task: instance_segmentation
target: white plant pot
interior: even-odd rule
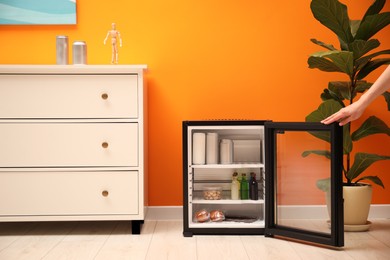
[[[344,225],[366,225],[369,213],[371,203],[372,195],[372,186],[368,184],[356,186],[343,186],[344,210]]]
[[[344,227],[345,231],[365,231],[369,229],[370,223],[368,219],[369,212],[372,198],[372,186],[369,184],[362,184],[357,186],[343,186],[344,210]],[[330,194],[328,191],[326,194],[326,198],[328,209],[330,215]]]

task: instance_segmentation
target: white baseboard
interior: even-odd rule
[[[182,220],[183,218],[183,207],[181,206],[149,206],[147,212],[146,216],[146,220]]]
[[[370,219],[380,219],[378,218],[386,219],[390,219],[390,204],[374,204],[370,206],[369,220]]]
[[[288,206],[283,209],[283,213],[289,216],[294,216],[295,219],[321,219],[326,218],[327,214],[326,206]],[[183,206],[149,206],[147,211],[146,220],[183,220]],[[390,204],[372,204],[370,210],[369,219],[390,219]]]

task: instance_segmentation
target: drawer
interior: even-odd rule
[[[0,98],[0,118],[138,118],[138,89],[137,82],[138,76],[134,74],[132,75],[73,75],[69,74],[61,75],[0,75],[0,89],[1,93]]]
[[[95,166],[99,167],[110,166],[138,166],[138,123],[0,123],[2,155],[0,157],[0,167],[82,167]]]
[[[106,172],[103,171],[99,172],[0,172],[0,216],[23,215],[73,215],[118,214],[138,214],[139,210],[138,193],[138,171],[118,171]]]

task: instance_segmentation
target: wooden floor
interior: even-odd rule
[[[261,236],[195,236],[187,239],[182,236],[182,221],[146,221],[142,228],[141,235],[131,235],[131,224],[127,222],[56,222],[34,223],[0,223],[0,260],[26,259],[31,260],[37,259],[52,260],[69,259],[75,260],[102,259],[106,260],[127,259],[151,259],[155,260],[164,259],[200,259],[257,259],[286,259],[290,260],[299,259],[317,260],[322,259],[369,259],[390,260],[390,219],[386,220],[371,220],[373,224],[368,232],[345,232],[345,248],[337,250],[324,248]]]

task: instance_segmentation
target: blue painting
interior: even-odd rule
[[[0,24],[19,25],[23,24],[26,25],[35,25],[54,24],[58,25],[67,24],[76,24],[76,0],[0,0]]]

